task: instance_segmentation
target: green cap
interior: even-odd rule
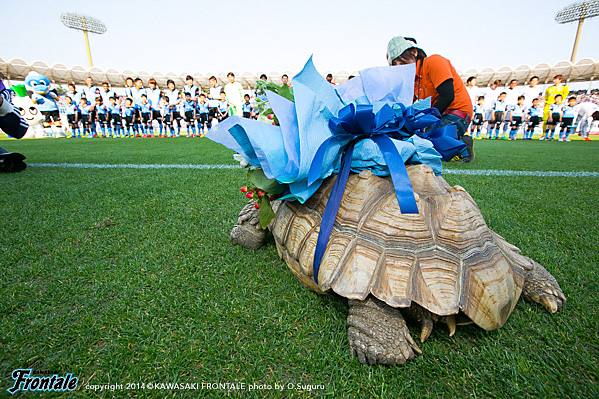
[[[15,92],[19,97],[27,97],[27,91],[25,87],[25,85],[21,84],[17,85],[13,85],[11,88],[11,90]]]
[[[396,36],[389,41],[387,48],[387,58],[389,65],[392,65],[392,61],[396,58],[400,56],[403,52],[410,48],[414,47],[414,44],[410,41],[406,40],[403,36]]]

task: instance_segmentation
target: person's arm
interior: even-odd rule
[[[441,114],[443,114],[454,100],[455,98],[455,92],[453,83],[453,79],[448,79],[437,86],[436,90],[439,96],[433,107],[438,109]]]

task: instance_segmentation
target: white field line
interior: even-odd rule
[[[82,168],[87,168],[108,169],[112,168],[135,169],[198,169],[202,170],[219,169],[240,169],[240,165],[232,165],[218,164],[214,165],[206,164],[103,164],[81,163],[31,163],[27,166],[34,167]],[[599,177],[599,172],[587,172],[581,171],[577,172],[555,171],[528,171],[498,170],[494,169],[488,170],[456,169],[444,169],[442,174],[465,175],[496,176],[522,176],[545,177]]]
[[[35,167],[47,167],[70,168],[87,168],[108,169],[113,168],[136,169],[240,169],[240,165],[234,165],[218,164],[214,165],[208,164],[102,164],[80,163],[29,163],[28,166]]]

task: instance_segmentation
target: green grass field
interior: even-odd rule
[[[8,397],[14,368],[30,368],[42,372],[71,373],[79,378],[79,390],[67,395],[46,393],[41,396],[98,397],[262,397],[400,398],[424,397],[445,398],[599,398],[599,243],[599,177],[514,177],[446,175],[447,182],[463,186],[477,202],[489,226],[547,268],[558,280],[569,302],[553,316],[539,306],[521,301],[504,327],[490,333],[473,326],[460,327],[451,339],[445,326],[439,324],[427,342],[419,346],[424,353],[404,367],[365,366],[350,358],[346,333],[347,307],[334,299],[306,291],[278,257],[272,240],[258,252],[231,245],[227,238],[246,199],[238,190],[245,182],[245,172],[238,169],[201,170],[185,169],[97,169],[31,167],[19,174],[1,174],[0,215],[0,397]],[[181,139],[89,140],[47,140],[1,141],[0,146],[26,155],[29,163],[190,164],[234,164],[232,152],[205,139]],[[599,142],[476,141],[476,161],[470,165],[447,164],[446,168],[599,172]],[[157,383],[200,384],[197,389],[125,390],[126,384]],[[245,383],[246,390],[201,389],[201,383]],[[84,389],[86,384],[122,384],[124,389],[99,392]],[[252,384],[285,386],[285,390],[247,389]],[[36,393],[20,393],[15,397],[37,397]],[[413,326],[412,336],[419,337],[419,327]],[[312,391],[310,385],[325,385]]]

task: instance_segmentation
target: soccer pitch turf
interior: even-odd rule
[[[256,252],[229,244],[228,236],[246,199],[238,189],[246,184],[245,175],[232,158],[232,152],[206,139],[181,139],[7,140],[0,142],[8,151],[24,153],[30,166],[22,173],[0,175],[4,187],[0,199],[0,364],[1,398],[14,383],[10,373],[17,367],[79,377],[74,397],[320,397],[349,398],[452,397],[599,398],[599,305],[598,244],[599,142],[475,141],[476,159],[472,164],[445,164],[444,178],[452,185],[461,184],[475,199],[490,227],[547,268],[557,279],[569,301],[556,315],[521,300],[503,328],[488,333],[474,326],[462,326],[450,339],[446,325],[437,324],[431,337],[419,347],[424,351],[405,367],[365,366],[350,358],[346,332],[347,308],[335,299],[312,294],[298,282],[277,255],[273,240]],[[139,384],[196,384],[183,389],[141,389]],[[89,391],[95,385],[117,385],[116,390]],[[154,167],[162,165],[221,165],[217,167]],[[419,337],[419,326],[410,326],[413,337]],[[525,172],[498,176],[499,171]],[[98,168],[98,164],[122,166]],[[472,171],[493,171],[486,175]]]

